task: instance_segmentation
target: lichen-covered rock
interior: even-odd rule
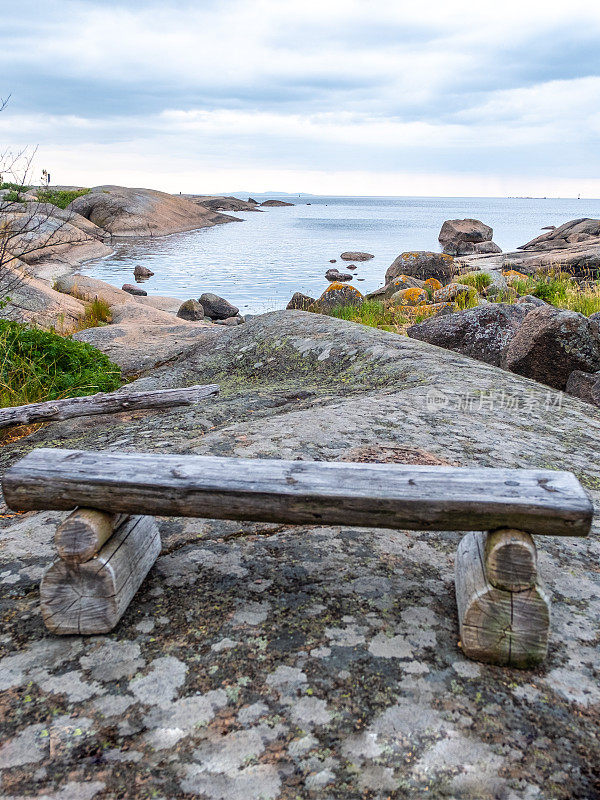
[[[199,303],[203,306],[205,315],[213,320],[220,319],[225,319],[236,316],[240,310],[223,298],[212,293],[204,293],[199,299]]]
[[[438,239],[444,252],[454,256],[476,254],[501,253],[501,249],[492,241],[493,229],[489,226],[476,219],[467,218],[463,219],[446,220],[443,224]]]
[[[286,307],[287,310],[308,310],[309,306],[316,302],[315,299],[300,292],[295,292],[291,299],[288,303]]]
[[[346,251],[348,252],[343,252],[340,256],[341,259],[345,261],[366,261],[374,258],[374,255],[366,252]]]
[[[390,304],[398,306],[418,306],[426,303],[428,299],[427,293],[422,288],[408,288],[395,292],[390,299]]]
[[[436,278],[444,285],[450,282],[456,271],[453,257],[443,253],[437,253],[426,251],[409,251],[401,254],[397,257],[387,270],[385,276],[385,281],[388,285],[393,279],[403,274],[422,280]]]
[[[569,375],[565,390],[567,394],[577,397],[586,402],[600,407],[600,372],[593,373],[576,370]]]
[[[435,303],[451,302],[455,301],[459,298],[466,297],[472,295],[476,295],[476,290],[470,286],[458,283],[451,283],[435,291],[433,296]]]
[[[503,352],[532,308],[524,305],[517,306],[510,304],[490,304],[446,315],[438,316],[408,328],[407,333],[410,338],[416,339],[463,354],[496,366],[500,365]]]
[[[337,306],[358,305],[364,302],[364,297],[359,290],[354,287],[338,282],[334,282],[327,288],[313,305],[310,310],[321,311],[327,311]]]
[[[432,292],[436,292],[438,290],[442,288],[442,283],[436,278],[429,278],[423,282],[423,288]]]
[[[523,273],[513,269],[509,269],[507,270],[503,270],[502,273],[508,285],[512,286],[516,283],[529,280],[529,277]]]
[[[565,389],[569,375],[576,370],[591,372],[600,371],[600,328],[598,323],[576,312],[557,309],[549,305],[535,309],[529,314],[503,354],[502,366],[511,371],[540,382],[557,389]]]
[[[178,309],[177,316],[182,319],[190,321],[195,321],[204,319],[204,307],[199,302],[194,299],[190,299],[183,302]]]

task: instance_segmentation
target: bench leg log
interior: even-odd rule
[[[547,653],[550,618],[550,601],[538,576],[535,544],[529,534],[512,530],[502,530],[491,533],[472,532],[466,535],[459,544],[456,561],[455,580],[461,642],[463,651],[468,658],[497,665],[524,668],[532,667],[543,661]]]
[[[88,634],[107,633],[113,629],[125,611],[160,552],[161,544],[159,531],[155,519],[149,516],[134,516],[126,518],[103,546],[96,557],[83,563],[69,563],[58,559],[43,576],[40,588],[41,609],[44,622],[49,630],[58,634]]]

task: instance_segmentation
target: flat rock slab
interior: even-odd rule
[[[0,756],[3,794],[9,797],[53,795],[71,785],[74,796],[146,798],[153,790],[165,797],[356,797],[505,798],[512,800],[594,798],[598,784],[599,636],[600,590],[598,524],[587,540],[538,537],[539,569],[553,598],[549,656],[543,667],[532,672],[510,671],[469,662],[459,650],[453,572],[459,534],[172,519],[159,520],[164,551],[114,632],[103,637],[49,637],[39,614],[37,583],[52,557],[51,539],[62,512],[1,516],[0,574],[3,578],[1,679],[4,723]],[[427,344],[333,319],[292,311],[264,315],[188,351],[184,358],[135,382],[138,388],[220,382],[222,395],[202,407],[117,419],[56,423],[0,451],[3,468],[36,446],[315,459],[425,459],[424,463],[574,469],[597,503],[600,497],[600,411],[515,375]]]

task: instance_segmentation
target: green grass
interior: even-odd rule
[[[52,204],[62,209],[64,209],[74,200],[78,197],[88,194],[91,190],[88,188],[77,190],[67,190],[49,189],[50,188],[37,191],[38,201]]]
[[[4,407],[67,397],[85,396],[100,391],[113,391],[122,384],[119,368],[109,360],[107,356],[87,344],[62,337],[57,334],[32,328],[5,320],[0,321],[0,407]]]
[[[587,316],[600,310],[600,281],[590,283],[586,286],[582,286],[570,276],[564,273],[552,273],[529,278],[528,280],[521,280],[511,283],[520,295],[531,294],[559,308],[575,311]]]
[[[396,309],[387,308],[383,303],[372,300],[366,300],[362,304],[354,306],[342,306],[334,308],[329,312],[330,316],[362,324],[373,327],[391,327],[406,323],[407,319]]]
[[[103,299],[96,298],[87,305],[80,329],[95,327],[109,322],[111,318],[110,307]]]
[[[456,282],[462,284],[474,287],[479,293],[492,284],[492,278],[488,273],[482,272],[473,272],[463,275],[456,276]]]

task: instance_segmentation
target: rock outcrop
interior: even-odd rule
[[[565,390],[567,394],[577,397],[583,401],[600,407],[600,372],[593,373],[576,370],[569,375]]]
[[[493,229],[478,220],[468,218],[464,219],[446,220],[443,224],[438,239],[445,253],[455,256],[474,254],[489,254],[502,252],[500,248],[492,241]]]
[[[593,244],[600,245],[600,219],[579,218],[552,229],[518,248],[520,250],[532,251],[566,249],[575,244]]]
[[[511,371],[538,381],[554,388],[564,390],[571,372],[577,370],[592,372],[600,370],[600,328],[597,323],[576,312],[563,310],[548,305],[536,308],[528,314],[503,354],[502,366]]]
[[[163,235],[217,225],[235,220],[235,218],[217,213],[184,197],[148,189],[134,188],[107,185],[96,187],[89,193],[75,199],[68,207],[111,234],[117,236],[144,236]]]
[[[233,212],[246,211],[259,212],[256,201],[244,201],[234,197],[226,196],[210,196],[186,195],[186,197],[197,204],[214,211],[235,211]]]
[[[387,270],[385,276],[386,285],[399,276],[406,275],[423,281],[430,278],[435,278],[443,284],[449,283],[456,271],[453,257],[447,254],[443,254],[426,251],[409,251],[401,254],[396,258]]]
[[[100,637],[51,637],[39,617],[38,579],[53,558],[52,535],[63,512],[14,515],[2,512],[0,560],[5,608],[2,621],[3,733],[1,760],[3,794],[14,797],[44,796],[87,800],[123,796],[136,800],[156,790],[165,797],[384,797],[398,795],[431,798],[593,798],[596,793],[597,707],[600,701],[596,666],[599,541],[597,521],[589,538],[537,537],[541,570],[554,596],[548,660],[542,670],[510,672],[467,661],[458,647],[453,565],[460,533],[258,523],[158,517],[164,550],[115,631]],[[537,467],[573,470],[591,494],[598,514],[600,493],[600,410],[565,395],[560,408],[546,400],[560,395],[521,377],[425,343],[324,316],[288,311],[263,315],[237,328],[206,327],[205,340],[133,384],[140,390],[216,382],[222,394],[192,407],[53,423],[0,450],[2,470],[36,447],[274,458],[456,464],[465,467]]]
[[[278,200],[273,199],[267,200],[259,204],[265,207],[280,207],[293,206],[294,203]]]

